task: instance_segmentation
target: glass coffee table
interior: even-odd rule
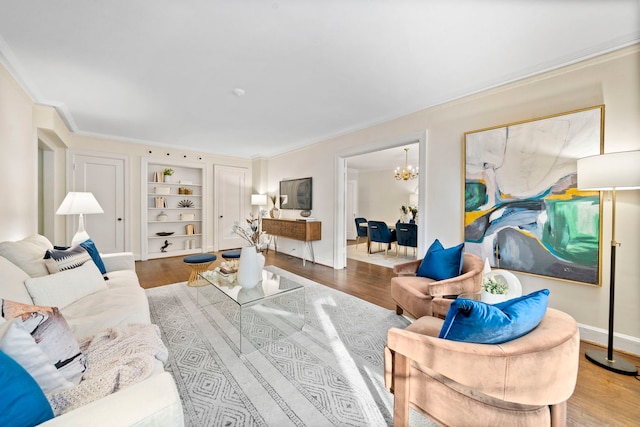
[[[243,288],[236,280],[235,274],[226,276],[216,270],[199,273],[199,282],[197,289],[197,304],[203,307],[220,304],[224,305],[222,312],[226,315],[228,320],[238,328],[239,336],[237,344],[241,354],[262,347],[267,341],[279,339],[301,329],[305,322],[305,289],[303,285],[292,280],[267,270],[262,270],[262,280],[255,286],[251,288]]]

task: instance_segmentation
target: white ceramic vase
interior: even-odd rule
[[[495,304],[501,302],[506,301],[507,297],[507,295],[503,294],[493,294],[482,290],[481,295],[481,300],[489,304]]]
[[[262,272],[265,262],[264,255],[257,252],[255,246],[247,246],[242,248],[238,267],[237,278],[238,283],[244,288],[253,288],[262,280]]]
[[[402,219],[404,223],[410,223],[410,221],[412,217],[410,213],[406,213],[408,214],[403,214],[403,215]]]

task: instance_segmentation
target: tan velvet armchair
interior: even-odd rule
[[[548,309],[541,323],[527,335],[506,343],[493,345],[467,343],[436,338],[443,323],[442,319],[429,316],[422,317],[404,330],[393,328],[388,331],[388,341],[385,350],[385,385],[394,394],[394,426],[407,426],[410,406],[440,424],[450,426],[566,426],[567,401],[573,393],[577,378],[579,355],[579,333],[575,320],[565,313],[552,309]]]
[[[423,259],[395,265],[392,271],[399,276],[391,279],[391,295],[396,304],[396,313],[401,315],[405,311],[416,319],[425,316],[445,317],[449,307],[451,300],[445,297],[453,298],[464,293],[473,293],[480,292],[484,267],[483,260],[474,254],[465,253],[464,255],[461,275],[447,280],[437,281],[429,278],[415,276]]]

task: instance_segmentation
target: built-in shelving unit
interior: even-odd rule
[[[206,216],[205,165],[182,162],[170,162],[153,159],[143,159],[141,168],[143,204],[142,205],[141,256],[143,260],[173,256],[178,256],[204,252],[206,246]],[[163,175],[163,171],[170,167],[174,173],[170,176]],[[159,233],[173,233],[169,235],[159,235]],[[161,249],[168,243],[164,251]]]

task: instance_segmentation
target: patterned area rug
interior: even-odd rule
[[[268,270],[305,285],[305,324],[301,330],[288,323],[286,317],[272,315],[272,311],[292,303],[284,296],[267,305],[259,304],[255,310],[244,311],[242,321],[251,338],[251,346],[243,345],[243,355],[238,349],[238,307],[222,298],[210,305],[205,305],[197,299],[197,289],[180,283],[147,290],[153,323],[159,326],[170,354],[167,368],[175,377],[182,400],[187,426],[391,426],[393,416],[393,396],[384,389],[383,347],[386,341],[386,331],[392,327],[405,328],[407,320],[393,312],[269,265]],[[410,421],[411,426],[434,426],[430,422],[412,410]]]

